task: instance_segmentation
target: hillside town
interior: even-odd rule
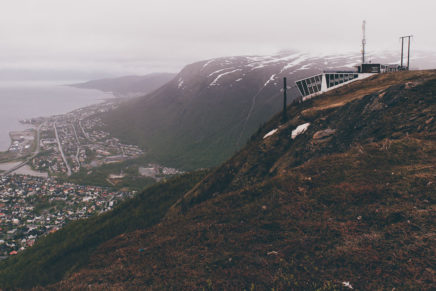
[[[117,190],[107,187],[83,185],[68,182],[68,177],[79,172],[89,173],[101,166],[138,158],[146,154],[138,146],[125,144],[105,131],[100,115],[117,106],[116,102],[106,101],[106,102],[78,109],[66,114],[47,117],[39,117],[21,121],[22,124],[30,125],[34,128],[10,133],[11,145],[5,154],[10,161],[0,166],[0,259],[4,259],[21,251],[34,244],[37,238],[56,231],[70,221],[84,218],[110,210],[122,200],[134,196],[136,192],[125,189]],[[169,168],[156,164],[148,164],[138,167],[137,175],[159,181],[169,176],[184,173],[176,169]],[[115,173],[107,175],[108,185],[114,186],[127,175],[121,170],[121,174]],[[16,171],[24,168],[22,172]]]
[[[110,101],[104,103],[79,109],[63,115],[58,115],[45,118],[41,117],[28,120],[23,120],[22,123],[38,126],[40,137],[39,143],[40,153],[31,160],[31,167],[38,171],[44,171],[55,175],[59,174],[69,176],[83,169],[87,170],[107,164],[120,162],[142,156],[145,153],[137,146],[124,144],[104,130],[104,125],[98,115],[111,109],[116,105]]]
[[[68,222],[104,212],[110,210],[122,200],[133,196],[136,192],[120,191],[112,191],[108,188],[102,187],[77,185],[70,183],[61,183],[53,178],[45,178],[20,175],[13,175],[0,178],[0,258],[4,258],[10,255],[14,255],[32,245],[39,236],[57,231]]]

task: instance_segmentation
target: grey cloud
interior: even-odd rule
[[[434,49],[436,45],[433,30],[436,25],[436,20],[433,16],[436,6],[435,1],[421,0],[410,1],[400,0],[367,1],[343,0],[314,0],[310,1],[278,0],[223,0],[219,1],[203,0],[82,0],[70,1],[48,0],[21,0],[2,2],[0,12],[0,70],[33,69],[49,69],[79,71],[99,71],[110,75],[131,74],[141,74],[153,71],[177,71],[186,63],[208,58],[230,55],[274,53],[279,50],[290,49],[337,53],[360,50],[360,26],[363,19],[367,20],[368,49],[399,49],[398,36],[405,34],[414,34],[413,49]]]

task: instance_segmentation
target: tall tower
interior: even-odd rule
[[[403,67],[403,63],[404,55],[403,57],[404,45],[404,39],[407,38],[408,38],[408,50],[407,61],[407,65],[406,69],[409,70],[410,62],[410,41],[413,36],[414,35],[407,35],[409,36],[404,36],[400,37],[401,41],[401,65],[400,63],[401,69],[405,68]]]
[[[282,121],[283,123],[287,122],[288,118],[287,117],[287,80],[285,76],[283,79],[283,86],[284,84],[283,91],[284,92],[283,99],[283,104]]]
[[[365,53],[366,37],[366,22],[367,21],[363,20],[362,27],[362,35],[363,33],[362,42],[362,64],[366,63],[365,62]]]

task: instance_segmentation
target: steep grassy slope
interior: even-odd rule
[[[435,283],[434,273],[435,231],[434,225],[436,145],[436,71],[426,72],[408,72],[378,76],[340,89],[303,104],[289,107],[290,122],[280,127],[278,133],[266,139],[261,138],[279,124],[279,117],[272,120],[253,139],[251,143],[185,195],[167,215],[166,221],[149,229],[134,232],[107,242],[97,250],[89,266],[55,287],[66,288],[91,286],[96,289],[115,288],[137,288],[144,285],[154,289],[166,288],[257,289],[322,289],[345,288],[342,282],[349,282],[356,289],[430,289]],[[292,140],[289,135],[297,126],[307,122],[311,123],[307,131]]]
[[[205,175],[205,170],[184,175],[150,187],[136,197],[117,206],[113,211],[84,220],[72,222],[59,231],[41,239],[34,246],[15,257],[11,257],[7,260],[0,262],[0,287],[9,287],[13,286],[28,287],[36,285],[43,285],[58,281],[67,274],[71,273],[86,264],[96,247],[108,240],[123,233],[152,226],[160,221],[170,206]]]
[[[430,290],[435,284],[435,263],[436,125],[436,71],[419,71],[379,75],[333,91],[306,102],[288,106],[289,122],[280,125],[280,115],[273,118],[254,135],[247,146],[189,190],[177,191],[180,195],[161,221],[103,242],[90,253],[88,263],[47,288],[60,290],[71,289],[117,290],[130,289],[191,289],[320,290],[347,289],[345,282],[360,290],[399,289]],[[292,139],[292,133],[300,124],[311,123],[306,131]],[[262,138],[274,128],[278,131],[269,137]],[[0,274],[11,274],[11,269],[4,268]],[[58,251],[57,258],[63,258],[65,254]]]

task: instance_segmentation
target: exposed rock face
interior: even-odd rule
[[[375,111],[381,110],[384,108],[384,104],[380,101],[384,96],[386,93],[386,91],[384,91],[377,95],[378,94],[374,94],[374,95],[372,98],[372,102],[367,104],[364,109],[362,114],[366,114]]]

